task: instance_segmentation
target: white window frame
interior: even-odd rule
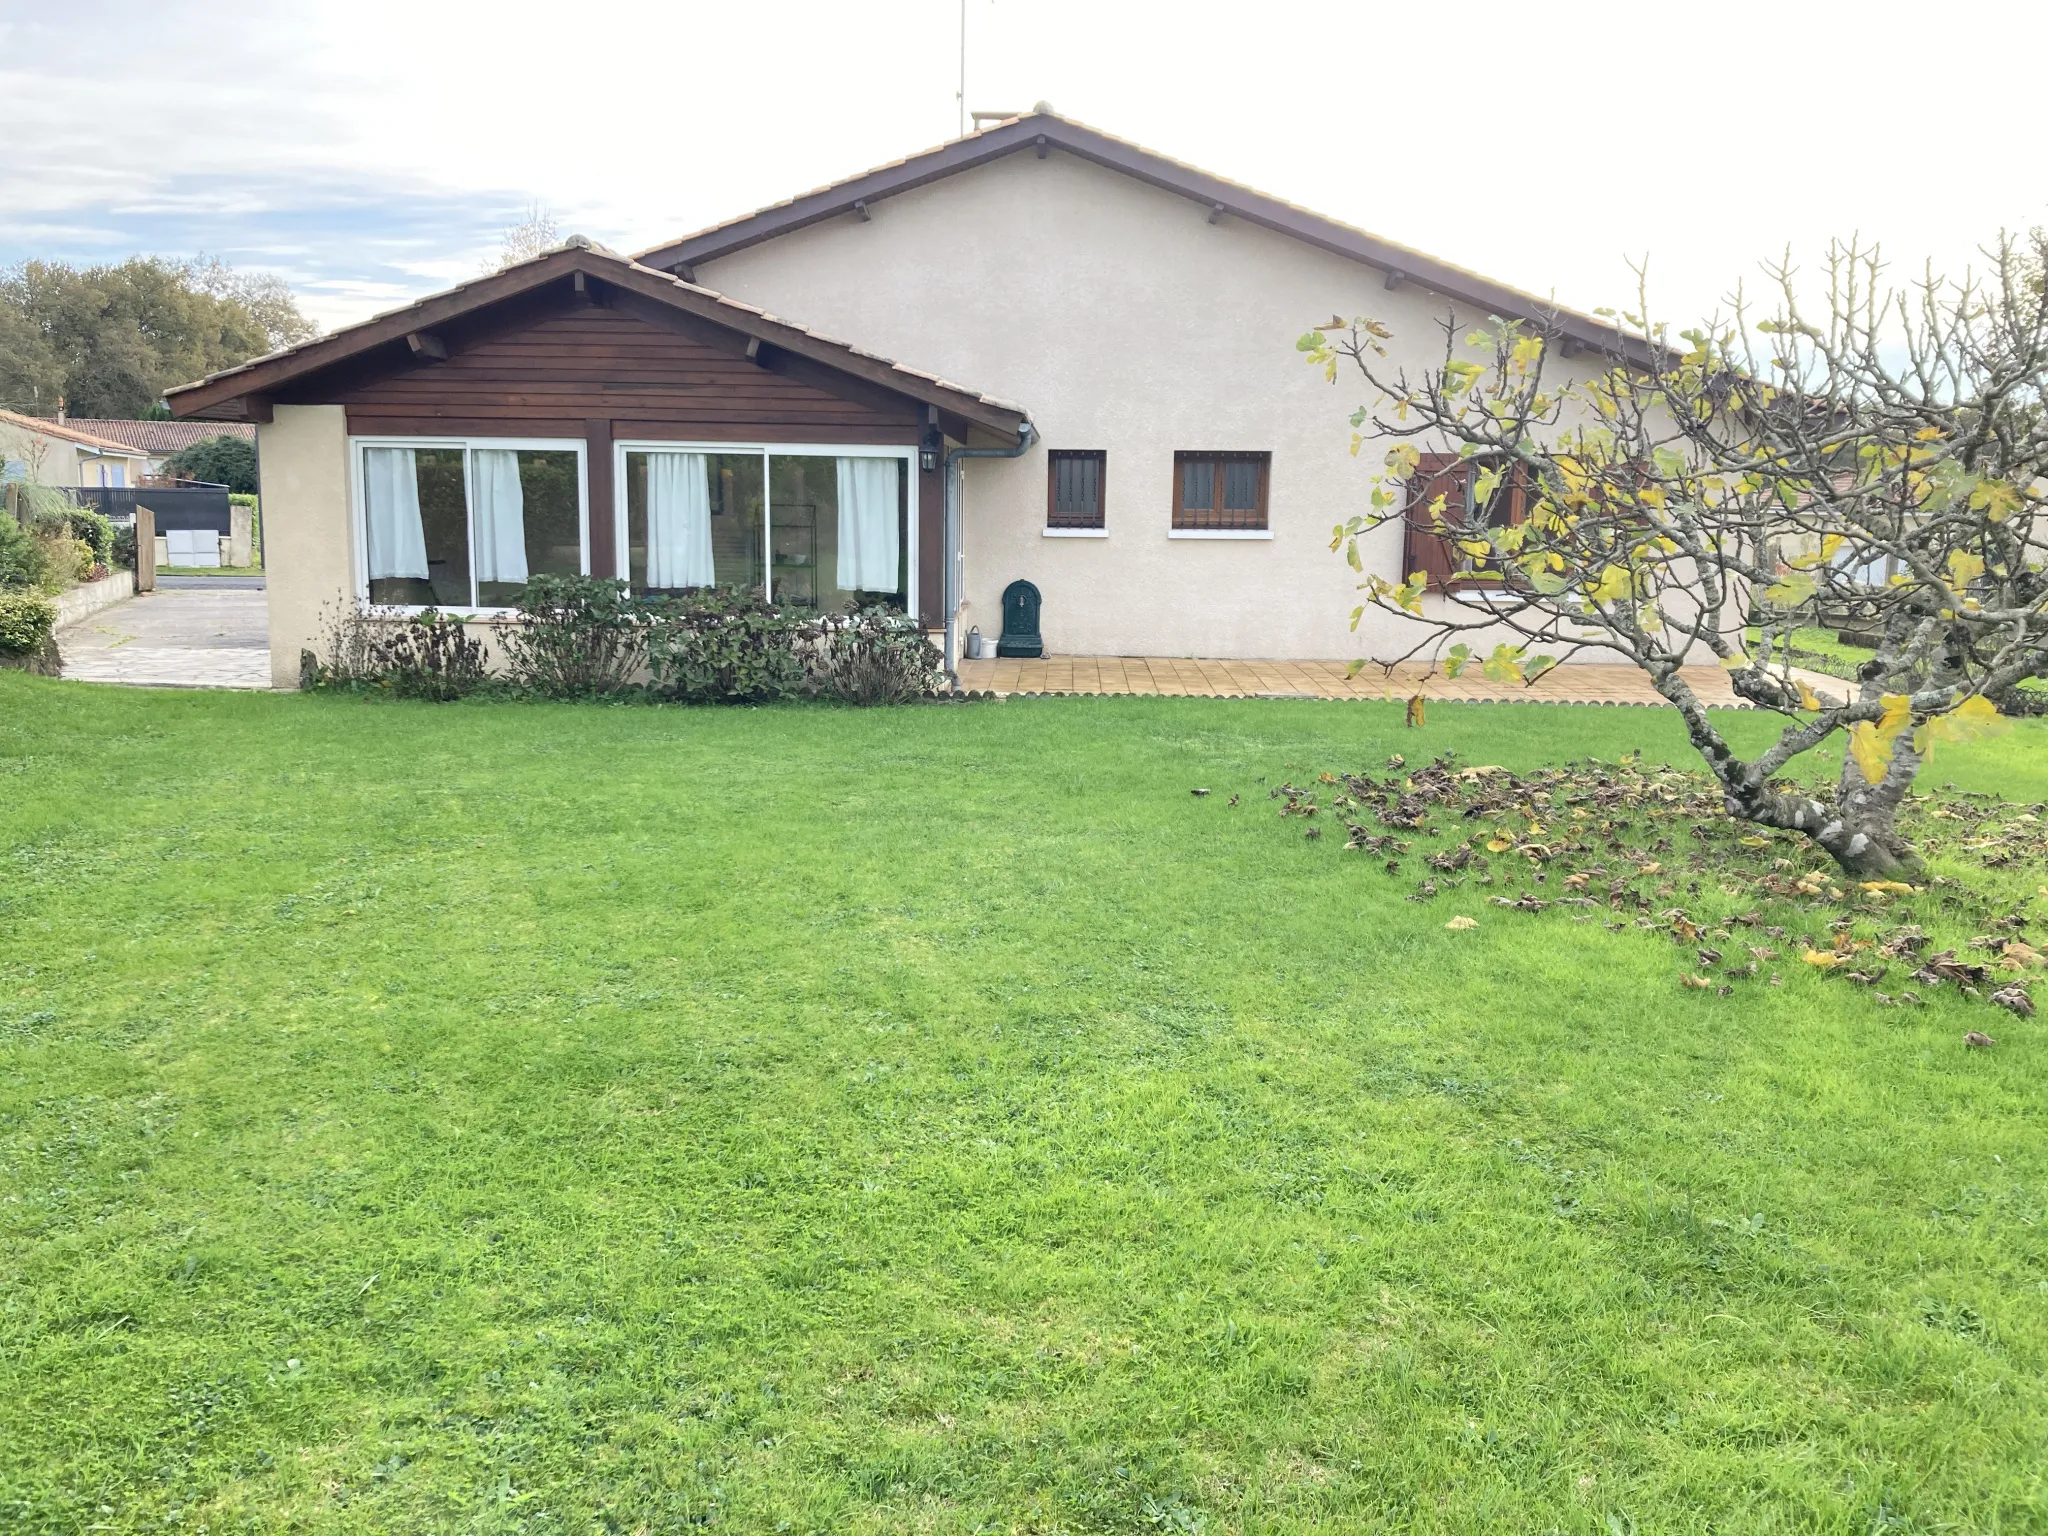
[[[576,457],[580,555],[579,574],[591,574],[589,495],[585,440],[517,437],[352,435],[348,438],[352,553],[355,598],[359,609],[374,616],[405,617],[424,612],[428,605],[376,604],[370,602],[367,548],[367,517],[362,453],[368,448],[455,449],[464,453],[464,484],[470,592],[476,592],[472,454],[478,450],[573,451]],[[445,605],[438,611],[471,618],[501,617],[519,611],[505,606]]]
[[[763,547],[764,599],[774,603],[772,555],[773,519],[772,488],[769,461],[772,456],[892,458],[902,462],[906,485],[906,617],[916,621],[919,614],[919,477],[917,467],[919,448],[913,445],[828,444],[660,439],[614,440],[614,548],[622,579],[629,579],[626,454],[630,453],[673,452],[731,456],[760,454],[763,474]]]

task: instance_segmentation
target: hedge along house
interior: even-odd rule
[[[1350,447],[1358,380],[1335,390],[1295,351],[1296,338],[1331,314],[1374,316],[1393,328],[1389,364],[1415,371],[1443,362],[1445,343],[1494,315],[1532,320],[1556,341],[1547,367],[1575,378],[1648,353],[1609,325],[1041,110],[624,260],[593,248],[564,250],[169,394],[177,416],[258,421],[270,555],[274,671],[287,684],[326,604],[349,599],[397,612],[429,602],[486,614],[511,602],[526,571],[583,569],[657,591],[710,580],[763,583],[776,600],[834,608],[853,595],[886,597],[949,635],[1002,628],[1001,593],[1020,578],[1040,589],[1046,648],[1071,654],[1309,659],[1392,654],[1414,642],[1405,622],[1373,611],[1350,633],[1358,577],[1330,549],[1330,528],[1362,509],[1386,443]],[[1486,602],[1452,545],[1413,522],[1385,525],[1363,543],[1368,572],[1433,574],[1429,604]],[[1410,486],[1417,510],[1440,490],[1475,523],[1519,518],[1513,487],[1476,506],[1471,466],[1433,457]],[[900,575],[882,588],[888,472],[862,458],[895,462]],[[859,342],[869,353],[773,317],[771,309]]]
[[[1014,453],[1031,435],[1023,410],[830,339],[660,271],[579,242],[345,330],[182,387],[166,397],[178,417],[255,422],[263,481],[273,681],[294,685],[302,648],[319,649],[329,615],[348,604],[396,616],[431,606],[489,622],[513,607],[535,573],[624,577],[642,594],[718,585],[762,586],[776,603],[828,613],[878,602],[942,625],[943,462],[948,445]]]

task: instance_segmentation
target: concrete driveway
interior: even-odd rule
[[[209,578],[187,578],[111,606],[57,632],[56,638],[62,659],[62,677],[84,681],[155,687],[268,689],[271,685],[266,595],[259,581],[243,579],[228,589]]]

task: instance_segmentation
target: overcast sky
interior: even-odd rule
[[[967,0],[968,107],[1014,109],[1044,98],[1065,114],[1511,283],[1587,308],[1632,297],[1628,259],[1649,256],[1659,313],[1689,321],[1786,244],[1812,259],[1833,234],[1879,238],[1896,264],[1960,266],[2000,228],[2048,223],[2048,169],[2030,99],[2048,44],[2048,4],[1957,0],[1941,5],[1565,0],[1505,5]],[[544,204],[568,230],[630,252],[954,136],[960,0],[481,4],[0,0],[0,260],[208,254],[283,273],[323,325],[341,324],[476,273],[527,204]]]

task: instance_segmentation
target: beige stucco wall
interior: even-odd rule
[[[95,487],[101,484],[100,473],[103,467],[107,472],[111,484],[116,471],[120,473],[119,485],[134,488],[145,471],[147,461],[140,456],[126,456],[96,453],[88,449],[76,453],[75,477],[70,483],[83,487]]]
[[[1381,272],[1227,216],[1212,226],[1206,207],[1055,150],[1043,161],[1026,152],[871,205],[872,220],[836,219],[699,266],[699,282],[1028,408],[1043,440],[1023,460],[969,462],[965,490],[966,607],[961,625],[999,631],[1001,589],[1020,576],[1040,586],[1047,647],[1065,653],[1344,658],[1406,649],[1417,633],[1400,619],[1369,613],[1356,637],[1347,628],[1358,579],[1329,547],[1332,525],[1363,511],[1387,444],[1368,443],[1354,460],[1347,417],[1366,395],[1355,375],[1332,386],[1295,351],[1297,337],[1333,314],[1376,316],[1394,327],[1394,362],[1441,362],[1446,301],[1412,285],[1389,293]],[[1269,541],[1168,538],[1175,450],[1270,450]],[[1045,538],[1046,448],[1107,449],[1106,539]],[[1402,532],[1389,525],[1365,542],[1367,570],[1398,578]],[[1460,312],[1460,334],[1484,315]]]
[[[328,618],[349,599],[352,587],[346,411],[340,405],[282,406],[275,407],[273,420],[258,427],[257,445],[263,494],[265,564],[273,685],[297,687],[301,648],[323,649],[319,638]]]

